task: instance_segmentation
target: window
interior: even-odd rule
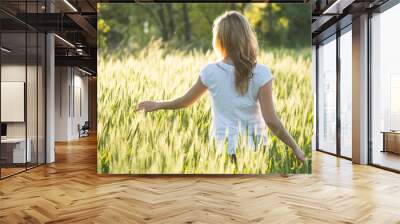
[[[340,150],[341,156],[352,158],[352,38],[351,25],[342,31],[340,38],[340,145]]]
[[[336,153],[336,108],[336,60],[336,36],[334,36],[318,47],[318,136],[318,149],[324,151],[332,153]]]
[[[44,68],[46,55],[45,48],[45,34],[40,32],[34,28],[30,27],[6,13],[0,12],[0,16],[4,21],[0,25],[0,45],[1,49],[0,66],[0,74],[1,106],[0,104],[2,137],[0,147],[0,178],[4,178],[11,175],[18,173],[45,163],[45,66]],[[40,7],[45,3],[44,1],[24,2],[18,2],[18,13],[40,13],[43,9]],[[5,6],[13,2],[1,2],[0,7]]]
[[[375,14],[371,19],[371,94],[370,102],[371,108],[370,112],[372,149],[371,156],[373,164],[397,170],[400,170],[400,105],[399,101],[400,89],[400,67],[399,58],[400,46],[399,42],[400,38],[400,33],[397,27],[400,20],[400,4],[399,4],[379,14]]]

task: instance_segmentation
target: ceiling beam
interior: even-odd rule
[[[97,67],[97,61],[96,57],[86,56],[55,56],[55,65],[58,66],[70,66],[83,67],[87,67],[94,71],[96,71]]]
[[[78,31],[82,30],[80,26],[75,23],[76,22],[72,20],[64,14],[58,13],[19,13],[16,17],[20,20],[29,25],[43,32],[55,32],[74,31]]]
[[[86,18],[79,14],[75,14],[76,13],[72,14],[67,14],[68,17],[78,25],[92,38],[96,38],[97,32],[97,31],[86,19]]]

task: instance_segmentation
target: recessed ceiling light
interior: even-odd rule
[[[1,51],[3,51],[7,53],[10,53],[12,51],[4,47],[1,47],[1,49],[0,47]]]
[[[90,76],[93,75],[87,71],[82,69],[78,67],[78,71],[79,70],[84,73]]]
[[[78,12],[78,11],[68,0],[64,0],[65,4],[67,4],[74,12]]]
[[[58,39],[62,41],[66,44],[73,48],[75,48],[75,45],[74,45],[70,42],[60,36],[56,34],[53,35],[58,38]]]
[[[356,0],[336,0],[325,10],[324,11],[322,14],[342,14],[344,9],[353,3]]]

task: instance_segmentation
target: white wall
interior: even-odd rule
[[[56,124],[55,141],[67,141],[79,138],[78,125],[83,125],[88,119],[88,78],[82,75],[85,75],[75,68],[69,67],[56,67],[56,75],[55,108],[55,122]],[[79,110],[79,106],[81,106],[81,111]]]
[[[77,76],[77,70],[75,70],[74,80],[73,84],[74,88],[74,93],[73,91],[74,96],[70,96],[74,99],[74,108],[71,110],[76,113],[71,113],[74,115],[72,120],[71,118],[71,127],[72,127],[70,135],[74,137],[72,138],[78,138],[79,133],[78,132],[78,124],[83,125],[85,121],[88,121],[88,78],[86,77],[80,76],[84,73],[79,72]],[[78,98],[79,96],[80,94],[80,99]],[[80,103],[77,101],[81,101]]]
[[[68,90],[70,82],[70,78],[68,75],[69,68],[65,67],[56,67],[55,70],[55,141],[64,141],[68,140],[68,116],[69,118],[68,109],[69,107],[68,102],[69,98],[68,94]]]

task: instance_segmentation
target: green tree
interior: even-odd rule
[[[105,52],[110,51],[127,51],[134,52],[146,46],[152,40],[160,39],[165,46],[176,48],[200,48],[206,50],[211,48],[212,28],[213,22],[217,16],[228,10],[238,10],[246,16],[255,30],[262,48],[285,47],[289,48],[310,46],[311,34],[311,11],[308,4],[247,3],[214,3],[210,4],[180,3],[113,4],[105,3],[98,6],[98,39],[99,51]]]

